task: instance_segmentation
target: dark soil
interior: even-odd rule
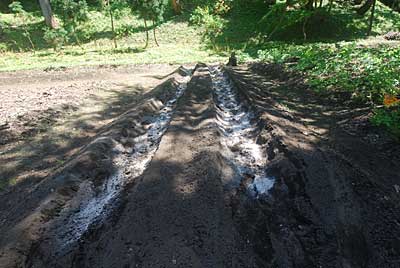
[[[81,67],[42,71],[38,70],[33,71],[7,72],[0,73],[0,93],[1,97],[0,110],[0,192],[13,190],[15,185],[24,185],[28,188],[54,172],[56,168],[61,166],[83,146],[88,144],[101,128],[111,122],[114,118],[130,109],[140,101],[151,96],[151,89],[163,82],[176,67],[167,65],[145,65],[141,66],[126,66],[116,67],[110,66],[88,67]]]
[[[260,142],[267,142],[269,164],[267,168],[270,175],[278,179],[270,196],[264,200],[253,201],[238,195],[237,223],[243,234],[254,243],[256,253],[265,260],[267,267],[400,267],[400,193],[399,189],[400,177],[400,146],[384,133],[370,124],[368,120],[368,109],[342,106],[340,99],[322,99],[306,87],[300,77],[285,72],[280,66],[255,64],[251,66],[228,70],[239,90],[253,105],[260,117],[263,130],[260,136]]]
[[[289,267],[400,268],[400,145],[396,143],[384,132],[368,123],[369,108],[348,103],[339,95],[321,97],[313,93],[299,76],[287,72],[279,65],[254,64],[225,69],[232,79],[240,97],[259,118],[258,143],[266,148],[267,174],[277,180],[269,194],[256,199],[248,195],[247,186],[254,178],[250,175],[241,179],[240,187],[232,188],[230,181],[238,174],[231,161],[226,158],[225,149],[220,143],[220,133],[216,126],[211,80],[207,67],[199,64],[185,93],[178,103],[176,112],[150,164],[141,176],[133,179],[113,205],[104,221],[93,224],[80,240],[62,251],[56,242],[57,230],[63,227],[64,219],[75,212],[80,200],[79,191],[89,182],[100,185],[118,168],[114,161],[132,146],[132,138],[145,130],[143,122],[161,109],[176,85],[174,78],[176,74],[98,132],[95,139],[80,151],[54,174],[43,180],[22,196],[16,191],[0,195],[0,267],[238,267]]]

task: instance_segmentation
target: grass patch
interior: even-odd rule
[[[180,64],[200,61],[213,62],[220,61],[226,55],[221,55],[203,45],[201,41],[201,34],[185,22],[179,22],[171,21],[161,25],[157,29],[158,34],[159,48],[152,42],[150,47],[144,50],[145,36],[143,32],[132,33],[118,40],[118,48],[114,50],[112,41],[108,38],[98,38],[93,41],[82,44],[81,47],[74,45],[65,46],[59,51],[55,51],[50,48],[44,48],[34,52],[30,51],[17,52],[7,51],[1,53],[0,64],[0,71],[7,71],[27,69],[41,69],[49,67],[84,65],[113,64],[140,64],[163,63]]]
[[[202,41],[202,32],[190,25],[179,17],[175,17],[156,27],[158,41],[161,46],[157,47],[152,39],[148,49],[144,50],[145,40],[144,22],[125,9],[115,22],[118,36],[118,49],[113,49],[112,33],[109,18],[99,11],[90,11],[88,20],[77,28],[77,34],[80,40],[80,46],[74,42],[64,46],[56,52],[51,45],[46,43],[43,37],[45,27],[41,14],[35,11],[31,13],[29,22],[26,26],[30,33],[37,50],[31,51],[29,44],[21,29],[22,21],[10,14],[0,13],[0,20],[4,26],[3,36],[0,40],[0,71],[9,71],[27,69],[40,69],[52,67],[83,65],[114,64],[140,64],[163,63],[180,64],[200,61],[211,62],[219,61],[226,56],[209,49]]]

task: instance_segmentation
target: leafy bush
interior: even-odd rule
[[[374,125],[379,126],[385,127],[387,129],[394,135],[399,139],[400,139],[400,107],[398,104],[396,107],[386,108],[377,109],[374,111],[374,115],[372,119],[371,120]]]
[[[190,19],[189,20],[192,24],[197,25],[201,25],[205,23],[206,19],[207,16],[211,16],[210,14],[210,10],[208,6],[203,7],[199,6],[192,12]]]
[[[0,53],[3,53],[7,52],[8,49],[6,44],[0,43]]]
[[[89,15],[89,7],[86,0],[80,0],[76,1],[72,0],[56,0],[52,2],[55,12],[60,15],[63,21],[63,26],[69,37],[74,37],[76,42],[79,44],[80,42],[77,29],[82,23],[86,22],[89,18],[88,13]],[[67,38],[70,39],[72,38]]]
[[[293,45],[281,43],[272,43],[269,47],[258,51],[258,56],[261,60],[269,62],[281,63],[290,58],[299,58],[298,64],[292,67],[295,70],[303,72],[307,75],[309,84],[317,91],[338,90],[352,92],[354,97],[377,104],[381,104],[385,94],[396,94],[400,93],[400,79],[398,75],[400,72],[400,48],[392,47],[382,47],[376,48],[358,47],[353,43],[348,43],[332,45],[319,44],[301,45]]]
[[[17,1],[13,1],[9,6],[10,9],[15,16],[21,19],[22,23],[23,34],[22,34],[29,42],[33,51],[35,48],[35,46],[32,40],[31,35],[27,28],[27,21],[30,19],[31,15],[23,9],[21,2]]]
[[[60,27],[56,29],[51,29],[47,27],[44,30],[44,37],[45,41],[51,45],[54,49],[55,50],[57,50],[64,45],[68,40],[68,33],[65,29]]]
[[[377,47],[363,47],[357,46],[353,43],[338,43],[334,45],[319,44],[299,45],[294,45],[274,42],[269,44],[269,47],[258,51],[258,58],[263,61],[277,63],[283,63],[289,59],[294,58],[299,59],[296,65],[290,65],[289,68],[303,73],[312,89],[318,92],[345,91],[349,92],[352,99],[363,102],[368,102],[376,106],[381,106],[385,95],[396,95],[400,94],[400,48],[396,47],[383,46]],[[376,109],[372,121],[375,125],[385,127],[392,133],[400,138],[400,104],[394,107]]]
[[[190,21],[191,23],[196,25],[203,26],[205,30],[205,36],[213,43],[215,43],[215,40],[222,34],[224,26],[226,22],[227,21],[220,16],[212,14],[210,9],[208,6],[202,7],[198,6],[194,11],[191,16]]]

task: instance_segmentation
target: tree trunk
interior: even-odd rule
[[[45,19],[46,23],[50,28],[54,29],[58,27],[58,24],[53,15],[50,3],[50,0],[39,0],[40,8],[41,6],[42,13]]]
[[[357,11],[358,14],[361,15],[365,15],[368,11],[373,6],[375,2],[375,0],[367,0]]]
[[[308,0],[308,1],[305,6],[305,9],[308,10],[313,10],[314,8],[314,0]]]
[[[332,9],[333,5],[333,0],[329,0],[328,14],[329,13],[330,13]]]
[[[153,21],[153,34],[156,45],[159,46],[159,44],[156,37],[156,25],[154,19]]]
[[[114,20],[112,8],[110,7],[109,13],[110,13],[111,26],[113,35],[113,40],[115,49],[117,49],[118,45],[117,47],[117,43],[115,29]]]
[[[148,47],[149,43],[149,34],[148,30],[147,21],[148,20],[144,19],[144,23],[146,32],[146,40],[145,49]]]
[[[368,36],[371,34],[372,30],[373,23],[374,19],[375,11],[376,4],[376,0],[373,0],[373,2],[372,6],[370,19],[369,23],[368,34],[367,32]]]
[[[172,4],[174,11],[176,14],[180,14],[182,10],[181,9],[180,1],[178,0],[172,0]]]

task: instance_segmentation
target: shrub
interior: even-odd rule
[[[57,50],[65,44],[68,40],[68,32],[63,28],[51,29],[47,27],[44,30],[44,38],[47,43],[51,45],[54,49],[55,50]]]
[[[387,129],[398,139],[400,139],[400,105],[397,105],[397,106],[389,108],[383,108],[377,109],[374,111],[374,115],[371,120],[374,125],[379,126],[385,127]]]

